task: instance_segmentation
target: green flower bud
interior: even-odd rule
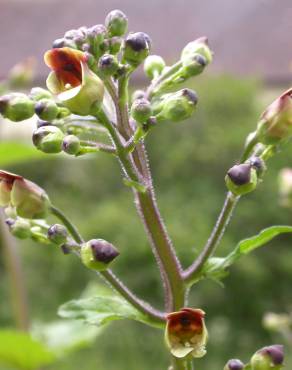
[[[165,62],[161,56],[155,55],[151,55],[147,57],[144,63],[144,71],[145,73],[151,80],[159,76],[162,72],[166,65]]]
[[[200,38],[187,44],[183,50],[181,55],[181,59],[184,63],[184,60],[192,58],[193,56],[198,54],[204,57],[206,61],[206,65],[207,64],[211,63],[212,59],[212,52],[209,47],[208,44],[208,40],[205,36]]]
[[[58,153],[62,151],[62,145],[64,137],[64,135],[62,131],[58,128],[57,127],[48,125],[49,126],[43,126],[39,128],[33,132],[33,138],[32,136],[33,143],[38,149],[46,153]]]
[[[64,152],[71,155],[76,155],[80,150],[80,141],[78,137],[74,135],[68,135],[64,137],[62,147]]]
[[[0,113],[6,118],[12,121],[17,122],[31,118],[34,114],[34,102],[28,97],[24,94],[20,93],[10,93],[12,94],[5,95],[0,98]]]
[[[59,245],[63,244],[67,241],[68,233],[66,227],[60,224],[53,224],[48,230],[47,235],[49,240],[53,243]]]
[[[97,24],[87,29],[86,32],[87,39],[88,39],[91,45],[100,46],[104,41],[106,34],[106,28],[101,24]]]
[[[258,180],[257,173],[256,169],[255,169],[249,164],[241,164],[233,166],[231,169],[229,169],[225,178],[226,185],[229,190],[235,195],[241,195],[246,194],[252,191],[256,188]]]
[[[292,135],[292,87],[279,97],[271,104],[267,108],[262,114],[259,121],[257,129],[256,135],[258,139],[261,143],[269,145],[271,144],[275,144],[284,139],[289,139]]]
[[[81,250],[81,259],[84,265],[89,268],[94,270],[101,271],[106,270],[111,262],[119,255],[118,251],[113,245],[106,241],[101,239],[93,239],[82,245]]]
[[[148,56],[151,48],[151,41],[148,35],[142,32],[138,32],[136,33],[130,33],[127,37],[124,43],[123,48],[123,60],[132,65],[136,67]]]
[[[116,57],[110,54],[105,54],[99,58],[98,67],[103,76],[107,76],[106,77],[114,75],[117,71],[119,67],[119,65],[118,61]]]
[[[244,365],[240,360],[236,359],[232,359],[228,361],[225,366],[223,370],[242,370],[244,369]]]
[[[6,222],[6,223],[9,227],[11,234],[16,237],[20,239],[25,239],[30,237],[31,235],[31,225],[29,221],[21,218],[17,218],[16,220],[11,219],[7,219]]]
[[[52,99],[53,97],[53,95],[47,90],[40,87],[35,87],[31,89],[29,96],[32,100],[37,101],[44,99]]]
[[[128,25],[128,20],[126,16],[122,11],[118,10],[112,10],[107,16],[105,20],[105,25],[107,28],[108,32],[110,36],[120,36],[124,35],[127,31]]]
[[[120,51],[123,39],[119,37],[111,37],[113,38],[109,39],[109,52],[114,55],[119,53]]]
[[[184,58],[182,62],[181,75],[182,78],[185,79],[195,76],[203,72],[203,71],[207,64],[206,58],[203,56],[199,54],[194,54],[194,55]]]
[[[252,356],[250,364],[251,364],[251,369],[254,370],[279,370],[283,368],[284,354],[283,346],[281,345],[272,345],[263,348],[259,350]]]
[[[144,98],[142,99],[138,99],[134,101],[131,107],[131,114],[132,116],[137,122],[142,123],[146,122],[150,117],[152,113],[151,105],[149,101]]]
[[[177,92],[164,95],[157,109],[161,109],[156,117],[158,121],[165,120],[170,120],[175,122],[184,120],[190,117],[193,113],[196,107],[198,100],[197,94],[192,90],[188,89],[184,89]]]
[[[55,119],[56,118],[58,114],[58,110],[59,110],[57,105],[53,100],[49,99],[40,99],[35,105],[35,113],[43,120],[51,121]]]

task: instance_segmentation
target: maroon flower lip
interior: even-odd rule
[[[82,63],[86,63],[87,59],[85,54],[80,51],[71,49],[67,47],[62,48],[52,49],[45,53],[44,59],[47,66],[51,68],[55,73],[58,80],[63,86],[70,85],[70,87],[76,87],[82,84]]]
[[[202,310],[198,309],[184,308],[181,311],[168,314],[167,316],[168,328],[170,334],[175,335],[179,337],[191,337],[196,334],[201,334],[203,330],[203,321],[205,314]]]

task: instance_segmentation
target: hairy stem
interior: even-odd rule
[[[29,317],[28,310],[27,293],[25,285],[24,280],[21,262],[17,246],[14,239],[12,238],[4,224],[4,219],[3,214],[0,210],[0,234],[1,244],[3,249],[3,253],[6,264],[7,273],[9,277],[10,283],[10,288],[12,311],[13,309],[16,325],[19,330],[28,331],[29,327]]]
[[[130,303],[138,310],[146,316],[147,316],[150,321],[157,326],[162,326],[165,321],[165,314],[153,308],[147,303],[141,300],[124,285],[115,275],[110,269],[100,272],[100,273],[109,284]],[[75,241],[79,244],[85,242],[77,229],[69,219],[57,208],[52,206],[51,210],[54,215],[60,219],[60,220],[66,227]]]
[[[136,204],[150,240],[153,247],[154,253],[157,260],[165,286],[167,297],[166,307],[167,311],[172,311],[181,308],[184,304],[184,286],[181,274],[181,267],[175,253],[174,249],[163,222],[156,203],[152,186],[148,186],[145,193],[134,191],[136,200]],[[127,176],[132,180],[136,182],[140,180],[139,176],[127,152],[120,142],[118,135],[111,123],[102,111],[98,111],[97,116],[105,125],[108,129],[113,141],[116,146],[119,159]]]
[[[230,192],[228,192],[222,209],[218,219],[212,232],[210,237],[207,242],[200,254],[194,262],[184,273],[184,278],[187,283],[191,283],[196,280],[202,269],[205,263],[208,259],[215,251],[219,243],[230,220],[235,206],[239,198],[235,196]]]
[[[100,273],[112,287],[126,299],[130,303],[141,312],[142,312],[147,316],[149,321],[156,325],[160,327],[164,327],[165,321],[165,314],[157,310],[152,307],[147,303],[139,299],[120,281],[110,269],[101,272]]]

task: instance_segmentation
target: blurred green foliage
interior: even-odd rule
[[[226,191],[224,181],[224,175],[240,156],[246,134],[254,130],[258,117],[264,107],[263,88],[256,82],[224,76],[199,80],[194,84],[200,99],[197,111],[191,121],[175,124],[162,123],[146,139],[159,205],[184,266],[190,263],[207,239],[222,205]],[[112,269],[138,294],[161,308],[163,304],[159,274],[141,223],[137,217],[130,190],[122,184],[118,163],[111,156],[101,153],[96,156],[76,159],[61,156],[45,161],[36,158],[27,163],[8,165],[7,170],[23,175],[45,188],[55,204],[64,211],[79,227],[85,238],[104,238],[120,248],[121,255]],[[292,253],[290,234],[275,239],[267,246],[244,258],[232,267],[230,276],[226,278],[224,288],[212,281],[203,281],[193,288],[189,305],[204,309],[207,313],[206,322],[210,332],[207,356],[197,362],[200,369],[222,369],[227,359],[237,357],[246,362],[256,349],[276,341],[281,342],[282,338],[274,338],[262,328],[262,316],[267,311],[283,312],[292,306]],[[91,348],[75,353],[51,366],[50,370],[76,370],[80,368],[108,370],[159,370],[167,368],[168,356],[163,344],[163,332],[126,321],[112,323]],[[21,250],[29,293],[31,317],[42,321],[55,320],[58,306],[66,301],[78,297],[89,281],[97,278],[95,274],[86,270],[74,256],[65,256],[54,248],[21,241]],[[218,252],[221,257],[232,250],[239,240],[254,235],[262,229],[274,224],[292,224],[292,211],[278,207],[277,176],[279,169],[292,163],[292,148],[288,146],[268,163],[268,171],[257,191],[243,198],[239,204]],[[9,307],[9,295],[2,263],[0,261],[0,293],[1,297],[0,314],[0,324],[4,326],[13,325]],[[286,364],[291,366],[292,358],[288,354]]]

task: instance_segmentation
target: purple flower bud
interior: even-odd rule
[[[82,246],[81,251],[81,258],[84,265],[91,269],[94,269],[99,271],[106,270],[108,266],[119,254],[118,250],[110,243],[104,240],[100,239],[92,239]]]
[[[224,368],[224,370],[240,370],[244,369],[244,365],[240,360],[236,359],[233,359],[229,360],[226,364]]]

